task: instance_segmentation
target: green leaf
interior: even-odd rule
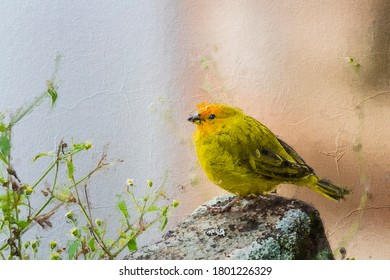
[[[125,200],[121,199],[117,202],[117,206],[120,211],[124,216],[126,219],[130,218],[130,217],[127,207]]]
[[[62,202],[70,202],[75,200],[73,195],[71,191],[70,190],[65,188],[66,189],[61,189],[55,193],[55,198]]]
[[[131,239],[127,244],[127,246],[129,250],[129,252],[132,252],[137,250],[138,249],[137,244],[135,239]]]
[[[168,206],[163,206],[161,210],[161,215],[165,217],[166,217],[168,210]]]
[[[3,123],[4,117],[4,115],[1,111],[0,113],[0,132],[2,132],[6,130],[7,128],[7,126]]]
[[[0,114],[0,132],[4,132],[7,128],[7,126],[3,123],[4,117],[4,115],[1,111]]]
[[[52,108],[53,107],[57,99],[58,95],[55,89],[54,88],[50,88],[49,86],[47,93],[48,91],[48,93],[51,97],[52,101],[51,106],[52,104]]]
[[[41,153],[37,154],[33,159],[33,163],[34,162],[41,157],[48,156],[48,153]]]
[[[8,161],[6,157],[2,152],[0,149],[0,161],[1,161],[5,164],[7,165],[8,163]]]
[[[168,219],[165,215],[163,218],[162,224],[160,229],[162,232],[165,228],[168,222]]]
[[[8,198],[8,195],[6,194],[2,195],[0,195],[0,202],[6,202]]]
[[[11,146],[9,138],[6,136],[4,135],[0,137],[0,152],[6,157],[8,157],[10,154]]]
[[[91,238],[87,243],[88,246],[93,252],[96,251],[95,240],[95,238]]]
[[[20,220],[16,221],[16,223],[22,231],[24,229],[28,226],[29,226],[30,223],[27,221]]]
[[[4,132],[7,128],[7,127],[4,123],[0,122],[0,132]]]
[[[73,180],[74,176],[74,166],[72,160],[68,159],[66,159],[67,167],[68,178],[71,180]]]
[[[92,146],[92,144],[88,142],[83,142],[85,143],[81,143],[73,144],[72,147],[72,153],[74,154],[79,152],[83,150],[87,150],[91,148]]]
[[[81,245],[81,242],[78,240],[72,240],[74,241],[69,241],[67,245],[68,249],[68,258],[69,260],[76,259],[78,250]]]
[[[147,212],[158,211],[161,209],[155,205],[151,205],[147,210]]]

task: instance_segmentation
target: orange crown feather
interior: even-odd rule
[[[203,102],[196,105],[196,106],[199,110],[199,114],[204,115],[208,115],[212,113],[214,114],[218,114],[220,111],[220,105],[216,104],[212,104],[205,102]]]

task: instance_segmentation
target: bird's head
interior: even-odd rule
[[[195,123],[199,129],[209,132],[209,133],[213,131],[215,132],[219,131],[224,128],[228,128],[231,123],[239,116],[244,115],[240,109],[222,104],[211,104],[203,102],[203,103],[197,105],[198,110],[197,110],[188,117],[188,121]]]

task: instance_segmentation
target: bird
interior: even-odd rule
[[[283,183],[288,183],[307,187],[330,199],[339,201],[352,192],[345,188],[337,186],[330,181],[319,177],[314,171],[291,146],[276,136],[271,130],[254,118],[246,114],[239,108],[223,104],[203,102],[197,105],[197,109],[190,114],[188,120],[196,125],[196,130],[193,136],[194,143],[198,160],[206,175],[213,183],[236,196],[233,200],[223,207],[217,207],[207,206],[211,210],[217,212],[224,212],[230,210],[233,205],[243,198],[247,198],[266,195],[276,190],[277,186]]]

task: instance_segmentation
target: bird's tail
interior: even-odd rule
[[[310,187],[314,190],[318,192],[328,198],[333,199],[338,201],[342,199],[347,195],[351,193],[352,192],[348,190],[337,186],[330,182],[330,181],[322,179],[319,179],[314,186]]]

